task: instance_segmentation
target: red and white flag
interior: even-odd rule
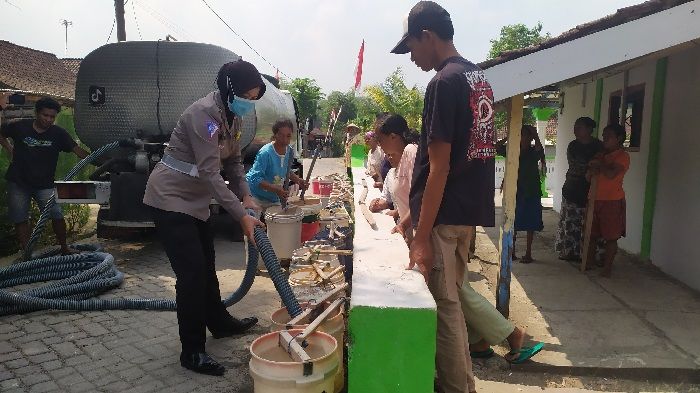
[[[355,75],[354,88],[355,92],[359,91],[361,85],[362,71],[365,43],[363,39],[358,55],[358,59],[355,71]]]
[[[280,80],[279,70],[277,67],[276,72],[276,76],[275,76],[278,81]]]

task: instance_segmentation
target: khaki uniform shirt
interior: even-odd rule
[[[241,125],[238,118],[234,119],[233,128],[229,128],[220,94],[216,90],[194,103],[184,111],[171,135],[170,141],[165,153],[178,160],[196,165],[199,176],[193,177],[170,168],[161,163],[157,163],[149,178],[143,200],[144,204],[168,211],[183,213],[204,221],[208,220],[210,213],[209,207],[212,196],[235,220],[240,220],[246,212],[234,191],[242,198],[250,194],[245,178],[239,142]],[[222,165],[229,175],[230,183],[228,188],[220,172]]]

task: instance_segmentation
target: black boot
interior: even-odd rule
[[[241,334],[245,332],[258,323],[258,319],[255,317],[242,318],[244,319],[231,318],[231,320],[226,323],[215,328],[209,327],[213,337],[217,339]]]
[[[180,356],[180,362],[183,367],[198,373],[209,375],[220,376],[224,374],[225,368],[213,359],[205,352],[190,353],[188,354],[183,352]]]

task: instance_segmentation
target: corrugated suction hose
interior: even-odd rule
[[[43,255],[37,259],[31,259],[31,250],[48,220],[49,212],[55,201],[55,194],[44,207],[39,220],[33,231],[28,245],[24,252],[25,261],[0,269],[0,315],[19,314],[44,309],[86,311],[126,309],[147,310],[176,310],[176,302],[172,299],[96,298],[96,296],[121,285],[125,275],[116,268],[113,255],[98,251],[98,247],[87,245],[72,245],[83,253],[65,256],[57,255]],[[296,316],[302,311],[283,272],[265,231],[261,228],[256,228],[254,233],[255,241],[260,249],[263,260],[274,284],[291,316]],[[256,275],[258,251],[252,242],[248,242],[248,259],[244,277],[238,289],[222,302],[228,307],[240,301],[251,288]],[[121,142],[114,142],[98,149],[82,160],[68,173],[64,180],[70,180],[86,165],[106,152],[118,147]],[[14,292],[2,289],[40,282],[47,282],[35,288]],[[254,211],[247,212],[254,216]]]

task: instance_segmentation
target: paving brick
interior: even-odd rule
[[[90,323],[88,324],[82,325],[82,330],[89,334],[89,335],[93,337],[97,337],[110,333],[110,331],[106,329],[98,323]]]
[[[40,322],[31,322],[24,325],[22,329],[27,333],[38,333],[47,331],[51,330],[51,328]]]
[[[69,392],[87,392],[94,391],[96,386],[89,382],[85,381],[84,382],[80,382],[69,386],[68,389]]]
[[[13,378],[11,379],[7,379],[1,382],[0,383],[0,391],[3,391],[15,388],[17,388],[21,385],[19,379]]]
[[[30,364],[28,360],[23,358],[19,358],[14,360],[8,361],[4,363],[8,369],[16,369],[27,366]]]
[[[39,364],[51,361],[54,361],[58,359],[58,357],[56,353],[52,352],[48,352],[46,353],[42,353],[37,355],[29,356],[28,357],[28,358],[32,363]]]
[[[63,338],[59,336],[52,336],[41,339],[43,340],[41,341],[48,345],[55,344],[61,342],[63,342]]]
[[[117,375],[110,373],[99,378],[91,381],[95,386],[100,387],[114,383],[120,381],[119,377]]]
[[[30,386],[51,380],[51,378],[48,374],[44,373],[32,373],[27,375],[20,377],[21,382],[25,385]]]
[[[29,393],[40,393],[60,390],[59,386],[56,382],[52,381],[47,381],[35,385],[30,388]]]
[[[140,378],[144,376],[144,372],[141,368],[137,367],[132,367],[130,368],[122,371],[117,374],[124,380],[129,381],[133,381]]]
[[[102,387],[102,390],[106,392],[121,392],[129,388],[130,388],[130,384],[124,381],[119,380],[121,381],[116,381]]]
[[[7,341],[0,341],[0,354],[4,354],[16,351],[16,347],[9,342]]]
[[[4,371],[0,371],[0,381],[3,381],[14,378],[14,373],[13,373],[8,370],[2,370]]]
[[[1,324],[0,325],[0,335],[1,335],[18,330],[18,326],[17,328],[14,324],[8,323],[3,323]]]
[[[49,330],[33,333],[27,333],[19,336],[11,340],[17,345],[20,345],[31,342],[36,341],[40,341],[45,338],[50,337],[55,335],[55,331]]]
[[[33,365],[29,365],[27,366],[15,369],[13,372],[16,376],[21,378],[22,377],[32,374],[41,373],[43,370],[39,367],[41,366]]]
[[[51,348],[56,352],[62,357],[71,357],[75,355],[82,353],[72,342],[62,342],[55,344],[51,345]]]
[[[86,355],[82,354],[67,359],[65,360],[65,364],[69,366],[75,366],[91,362],[91,358]]]
[[[41,341],[32,341],[21,346],[21,350],[24,354],[29,356],[41,354],[50,351],[50,348]]]
[[[23,357],[23,354],[19,351],[12,351],[14,352],[9,352],[2,354],[0,354],[0,363],[4,363],[12,360],[18,359]]]
[[[49,371],[55,370],[59,368],[63,367],[63,363],[59,360],[52,360],[54,361],[50,361],[42,363],[41,362],[41,366],[44,370]]]
[[[74,372],[70,374],[58,379],[57,382],[60,386],[66,387],[79,383],[83,382],[87,382],[86,381],[83,376],[76,372]]]
[[[52,377],[53,379],[57,380],[70,375],[75,374],[77,373],[75,369],[72,367],[63,367],[61,368],[57,368],[59,369],[49,371],[49,373]]]
[[[66,335],[80,331],[80,328],[71,322],[65,321],[63,322],[62,322],[52,326],[52,329],[61,335]]]

